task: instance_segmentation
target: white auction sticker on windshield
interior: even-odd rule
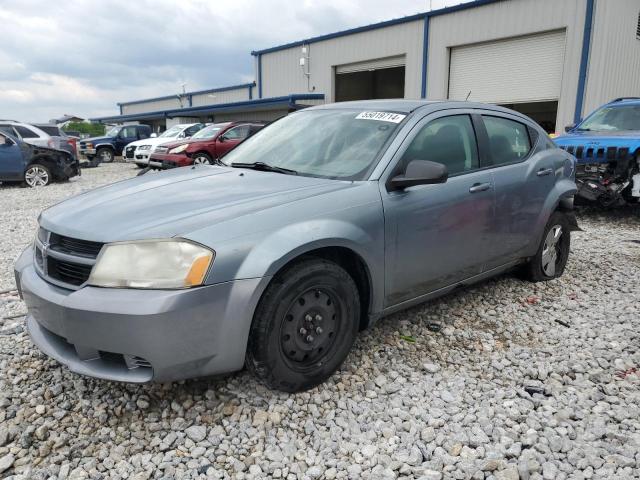
[[[356,116],[356,119],[374,120],[395,123],[400,123],[407,115],[390,112],[385,112],[367,111],[361,113]]]

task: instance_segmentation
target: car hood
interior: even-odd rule
[[[568,145],[579,144],[583,145],[600,143],[604,144],[620,146],[628,144],[636,144],[640,143],[640,131],[627,131],[617,132],[595,131],[574,131],[554,138],[554,142],[560,145]]]
[[[167,137],[157,137],[153,138],[148,138],[139,140],[129,143],[128,146],[135,146],[148,145],[155,146],[175,141],[175,138]]]
[[[89,142],[93,143],[106,142],[111,142],[113,139],[113,137],[101,136],[97,137],[92,137],[84,139],[83,138],[80,142],[81,144]]]
[[[182,236],[201,228],[274,207],[353,186],[353,182],[322,179],[216,166],[199,166],[190,168],[181,168],[157,174],[144,175],[93,190],[64,201],[44,211],[39,220],[42,227],[65,236],[100,242],[104,242]]]

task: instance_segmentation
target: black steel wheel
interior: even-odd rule
[[[292,392],[305,390],[323,382],[337,370],[348,354],[355,339],[359,325],[360,305],[357,286],[349,274],[337,264],[323,259],[310,258],[293,265],[275,278],[265,292],[256,310],[250,333],[246,363],[249,370],[260,380],[271,388]]]

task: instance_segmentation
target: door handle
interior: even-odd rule
[[[490,189],[492,184],[488,183],[476,183],[469,188],[469,192],[471,193],[475,193],[485,191]]]
[[[547,169],[541,168],[543,169],[537,170],[539,171],[535,174],[540,177],[545,176],[552,174],[554,170],[551,168],[545,168]]]

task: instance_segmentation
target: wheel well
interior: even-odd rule
[[[361,310],[359,330],[363,330],[369,326],[369,315],[371,296],[371,281],[369,271],[363,259],[351,249],[344,247],[324,247],[318,249],[309,251],[291,260],[279,269],[276,276],[293,265],[310,257],[323,259],[331,261],[339,265],[346,270],[353,279],[358,289],[360,300]]]
[[[192,158],[200,154],[203,154],[213,159],[214,157],[212,154],[204,150],[200,150],[192,154],[191,155]]]
[[[49,157],[45,156],[38,156],[33,158],[31,162],[26,166],[25,171],[33,164],[39,164],[44,166],[48,168],[52,176],[55,177],[56,173],[56,162]]]

